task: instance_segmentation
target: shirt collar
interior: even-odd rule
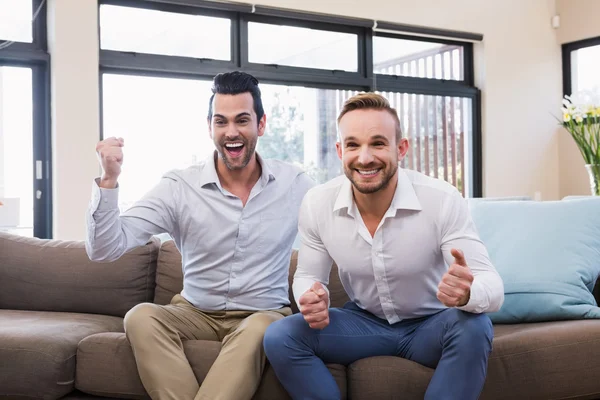
[[[404,170],[400,167],[398,167],[397,174],[398,181],[392,202],[389,209],[395,211],[400,209],[421,211],[422,207],[419,201],[411,181]],[[352,187],[350,180],[346,178],[343,182],[333,207],[333,212],[346,208],[347,210],[351,210],[354,206]]]
[[[213,154],[206,159],[204,167],[202,170],[200,178],[200,186],[203,187],[209,184],[213,183],[222,189],[220,181],[217,173],[216,166],[218,154],[216,149]],[[260,180],[263,186],[267,184],[270,181],[275,179],[275,176],[269,166],[258,153],[255,153],[258,161],[261,167],[261,175]]]

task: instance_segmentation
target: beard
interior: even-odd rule
[[[249,140],[241,136],[234,138],[223,138],[216,147],[221,158],[224,163],[229,170],[240,170],[247,166],[251,159],[254,155],[257,142],[257,137]],[[225,144],[232,141],[244,143],[241,150],[241,156],[233,157],[227,149]]]
[[[356,164],[349,166],[344,165],[344,172],[346,176],[351,182],[354,188],[363,194],[371,194],[387,188],[391,180],[398,170],[398,163],[390,163],[392,164],[380,166],[381,170],[377,173],[381,175],[378,181],[362,182],[355,178],[356,174],[361,175],[355,169],[367,170],[379,168],[375,166],[364,166]]]

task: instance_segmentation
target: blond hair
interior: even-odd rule
[[[396,123],[396,140],[399,142],[402,136],[398,114],[394,108],[392,108],[388,100],[384,97],[376,93],[370,92],[366,93],[360,93],[346,100],[340,113],[337,119],[338,126],[343,116],[349,112],[362,109],[382,110],[386,111],[392,115]]]

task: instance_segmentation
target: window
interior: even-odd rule
[[[109,5],[102,5],[100,9],[100,21],[101,43],[102,48],[121,51],[133,51],[137,52],[223,60],[231,60],[230,41],[230,20],[225,18],[218,18],[199,15],[192,15]]]
[[[345,33],[312,29],[301,27],[248,22],[248,40],[249,62],[254,63],[281,65],[356,72],[358,70],[357,35]]]
[[[51,193],[49,131],[49,101],[47,68],[48,58],[45,35],[46,27],[45,14],[45,0],[0,0],[0,200],[3,204],[0,208],[0,230],[28,236],[43,238],[51,238]]]
[[[156,184],[162,175],[170,169],[185,168],[210,155],[213,150],[213,143],[209,136],[206,119],[211,82],[206,80],[190,80],[110,74],[103,74],[103,128],[106,137],[123,137],[125,142],[123,167],[120,179],[120,208],[125,210]]]
[[[402,163],[402,167],[421,171],[427,175],[447,181],[455,186],[465,195],[471,192],[471,188],[467,186],[470,182],[462,177],[471,176],[473,167],[469,151],[472,147],[472,102],[470,98],[393,93],[382,93],[398,111],[404,136],[408,138],[410,144],[409,151]]]
[[[598,64],[600,63],[600,37],[581,41],[564,44],[562,47],[563,67],[563,90],[565,95],[570,95],[579,92],[592,92],[600,97],[600,79],[597,75]]]
[[[7,41],[26,42],[32,42],[33,37],[32,30],[32,7],[33,5],[31,1],[17,0],[0,0],[0,39]]]
[[[33,175],[32,110],[32,72],[30,68],[10,67],[0,67],[0,200],[4,203],[0,210],[0,229],[33,237],[33,186],[30,179]]]
[[[130,1],[127,7],[112,7],[116,0],[100,0],[102,39],[100,54],[104,137],[121,136],[125,138],[125,157],[121,190],[121,207],[125,208],[138,199],[169,169],[186,167],[211,154],[215,148],[208,135],[206,119],[211,80],[217,72],[240,70],[253,74],[260,80],[267,123],[265,135],[258,140],[257,150],[264,158],[277,158],[299,165],[318,182],[324,182],[343,173],[335,148],[337,139],[336,118],[345,100],[361,91],[376,91],[387,97],[398,112],[404,134],[411,143],[410,152],[401,165],[450,182],[466,196],[481,196],[481,156],[479,116],[479,91],[473,86],[472,47],[471,42],[422,38],[373,30],[373,22],[290,12],[259,6],[205,2],[198,7]],[[182,28],[169,22],[199,15],[222,19],[232,34],[219,36],[220,28],[213,28],[211,35],[221,48],[228,49],[232,57],[199,61],[181,51],[178,44],[165,40],[160,52],[152,40],[153,49],[131,46],[126,50],[119,50],[105,41],[104,37],[118,37],[121,43],[155,37],[153,27],[130,34],[113,23],[135,13],[140,16],[151,11],[154,26],[166,26],[168,31]],[[189,29],[204,29],[199,22]],[[104,8],[117,15],[107,17]]]
[[[434,42],[411,40],[376,35],[373,39],[373,50],[374,72],[380,74],[416,77],[453,80],[464,80],[463,59],[463,46],[454,44],[446,44]]]

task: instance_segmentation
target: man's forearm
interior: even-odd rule
[[[465,311],[476,313],[491,312],[495,312],[500,309],[504,301],[504,288],[503,283],[499,275],[494,271],[490,271],[485,273],[477,275],[471,287],[469,300],[466,305],[459,308]]]
[[[125,251],[125,247],[121,225],[119,219],[120,212],[118,206],[118,189],[116,189],[116,182],[113,190],[101,190],[108,189],[103,186],[112,184],[101,179],[96,179],[97,188],[93,188],[92,199],[86,217],[86,251],[90,259],[94,261],[113,261],[119,258]]]

